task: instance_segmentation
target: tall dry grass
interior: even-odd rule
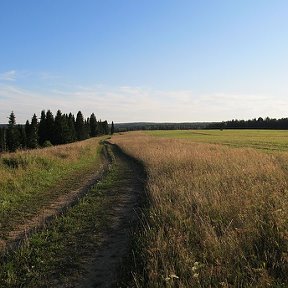
[[[146,222],[139,238],[144,266],[144,271],[138,271],[134,278],[136,287],[287,287],[288,283],[288,221],[288,196],[287,177],[288,153],[267,154],[251,149],[234,149],[218,145],[195,143],[184,140],[154,138],[137,133],[113,137],[113,141],[127,153],[143,161],[148,173],[148,182],[147,186],[150,202],[150,206],[146,212]]]

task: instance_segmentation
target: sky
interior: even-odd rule
[[[0,0],[0,123],[7,123],[9,114],[14,111],[17,123],[23,123],[35,113],[39,116],[41,111],[50,109],[55,115],[58,108],[64,113],[71,112],[75,114],[80,110],[87,117],[94,112],[97,118],[115,123],[148,121],[153,122],[182,122],[217,121],[236,119],[247,119],[267,116],[277,118],[288,117],[288,0],[244,0],[238,1],[222,0],[61,0]]]

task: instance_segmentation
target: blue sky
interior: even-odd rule
[[[218,121],[236,118],[247,119],[261,116],[277,117],[288,117],[288,16],[288,1],[280,0],[243,0],[239,1],[209,0],[197,1],[189,0],[26,0],[1,0],[0,5],[0,123],[6,123],[8,114],[13,110],[19,123],[31,118],[33,113],[39,114],[42,109],[51,109],[55,114],[57,109],[61,109],[63,113],[81,111],[87,116],[94,112],[98,118],[116,122],[153,121],[167,122],[196,121]]]

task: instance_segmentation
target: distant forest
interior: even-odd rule
[[[135,131],[140,130],[179,130],[200,129],[204,129],[206,128],[208,124],[212,124],[213,123],[197,122],[191,123],[187,122],[179,123],[164,123],[144,122],[136,122],[132,123],[115,123],[115,132]]]
[[[255,118],[251,120],[236,120],[238,119],[222,122],[215,123],[211,123],[205,127],[207,128],[205,129],[262,129],[283,130],[287,130],[288,128],[288,118],[275,119],[267,117],[264,120],[261,116],[257,119]]]
[[[260,116],[257,120],[256,118],[249,120],[234,120],[219,122],[197,122],[191,123],[187,122],[181,123],[163,123],[143,122],[127,123],[123,123],[115,124],[115,132],[120,132],[140,130],[179,130],[202,129],[257,129],[288,130],[288,118],[275,119],[267,117],[264,119]]]
[[[87,139],[96,136],[109,134],[114,132],[114,126],[113,121],[110,130],[107,121],[97,121],[94,112],[85,120],[80,110],[75,118],[73,114],[63,114],[59,109],[57,112],[55,118],[49,109],[46,113],[43,109],[39,122],[35,113],[30,122],[27,120],[25,125],[17,125],[15,114],[11,112],[8,125],[1,125],[0,130],[0,151],[6,151],[13,152],[19,149],[34,149],[40,147],[46,147],[54,145],[65,144]]]

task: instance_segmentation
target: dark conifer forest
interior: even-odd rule
[[[245,120],[240,120],[234,119],[229,121],[214,123],[207,125],[206,129],[256,129],[287,130],[288,128],[288,118],[286,118],[276,119],[267,117],[264,119],[261,117],[257,118],[259,119],[253,118],[255,119]]]
[[[10,113],[8,125],[0,127],[0,152],[6,151],[13,152],[19,149],[32,149],[70,143],[102,135],[106,135],[110,133],[108,123],[107,121],[97,121],[96,117],[93,112],[90,117],[85,119],[81,111],[77,113],[76,118],[72,113],[64,114],[59,110],[56,113],[55,118],[53,114],[50,110],[42,110],[39,121],[35,113],[32,117],[30,122],[28,119],[24,125],[16,125],[16,118],[14,112]]]
[[[195,122],[173,123],[157,123],[147,122],[125,123],[119,123],[115,124],[115,132],[120,132],[140,130],[180,130],[203,129],[260,129],[283,130],[288,130],[288,118],[275,119],[267,117],[265,118],[260,117],[256,118],[247,120],[238,120],[236,119],[227,121],[219,122]],[[114,124],[113,126],[113,132],[114,130]]]

